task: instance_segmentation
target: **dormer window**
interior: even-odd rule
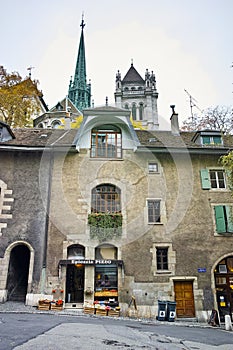
[[[122,143],[121,130],[117,127],[113,125],[103,125],[96,128],[92,129],[91,144],[91,157],[94,158],[121,158],[122,156]]]
[[[217,145],[222,144],[222,140],[221,135],[215,136],[217,135],[208,135],[204,136],[205,135],[201,136],[202,144],[205,145]]]
[[[192,141],[200,145],[205,146],[219,146],[223,145],[222,135],[220,130],[211,130],[205,129],[207,130],[203,130],[197,131],[192,139]]]

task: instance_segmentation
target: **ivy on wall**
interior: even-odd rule
[[[88,223],[90,226],[90,236],[92,239],[96,238],[101,242],[107,241],[107,240],[120,237],[122,233],[122,214],[116,213],[93,213],[88,215]]]

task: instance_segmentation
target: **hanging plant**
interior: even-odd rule
[[[122,233],[122,214],[118,213],[93,213],[88,215],[88,223],[90,226],[90,234],[91,238],[98,238],[100,242],[102,242],[111,239],[115,237],[120,237]]]

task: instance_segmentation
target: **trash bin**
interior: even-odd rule
[[[171,301],[167,301],[167,320],[170,322],[174,322],[176,314],[176,302]]]
[[[158,320],[160,321],[164,321],[166,318],[166,311],[167,303],[166,301],[162,301],[158,300]]]

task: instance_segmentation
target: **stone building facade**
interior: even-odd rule
[[[82,125],[78,130],[32,129],[15,130],[8,139],[0,141],[1,166],[0,171],[1,200],[0,223],[0,294],[1,302],[19,297],[29,305],[36,305],[40,298],[62,298],[68,308],[82,307],[85,302],[106,302],[119,303],[123,314],[127,314],[129,301],[134,296],[140,317],[155,317],[158,312],[158,300],[176,301],[177,317],[195,317],[201,320],[206,320],[212,309],[218,309],[221,317],[233,310],[232,288],[233,284],[233,243],[231,214],[232,208],[232,197],[227,182],[227,177],[219,162],[220,156],[227,153],[233,146],[232,137],[226,137],[217,131],[179,132],[178,117],[173,109],[171,120],[171,131],[134,130],[130,121],[130,111],[108,106],[85,110]],[[19,279],[25,269],[24,280]],[[13,286],[20,286],[14,290]]]

